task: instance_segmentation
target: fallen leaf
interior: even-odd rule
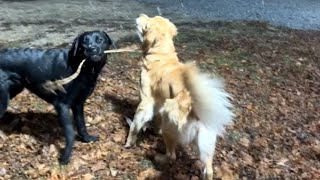
[[[315,151],[315,155],[316,153],[319,157],[320,155],[320,141],[318,140],[314,140],[311,145],[311,149],[312,149],[314,153]]]
[[[243,137],[241,138],[240,139],[240,144],[246,147],[249,147],[250,142],[249,139],[245,138],[247,137]]]
[[[252,104],[248,104],[246,107],[246,109],[250,110],[249,111],[253,110],[253,105]]]
[[[5,168],[0,168],[0,176],[2,176],[6,175],[7,171]]]
[[[282,170],[278,168],[274,168],[273,170],[276,174],[280,174]]]
[[[268,145],[268,143],[266,139],[261,137],[259,137],[255,139],[253,143],[254,146],[258,147],[262,146],[260,147],[267,147]]]
[[[254,121],[254,127],[256,128],[260,126],[260,122],[256,121],[255,123]]]
[[[87,122],[91,124],[91,123],[93,120],[93,118],[89,116],[87,116],[86,121]]]
[[[94,176],[88,173],[84,175],[83,176],[83,180],[91,180],[95,178]]]
[[[46,166],[44,167],[42,168],[44,169],[39,170],[39,174],[41,175],[45,175],[46,174],[50,171],[50,167]]]
[[[278,102],[278,98],[274,97],[270,97],[269,99],[272,103],[276,104]]]
[[[50,111],[48,112],[53,111],[54,111],[54,106],[50,105],[49,105],[46,110],[46,111]]]
[[[199,180],[201,179],[197,176],[193,176],[192,175],[191,180]]]
[[[204,168],[204,164],[199,160],[196,160],[194,164],[194,167],[199,170],[202,170]]]
[[[222,180],[232,180],[239,179],[238,175],[230,169],[230,165],[229,165],[225,162],[224,161],[221,165],[221,167],[216,167],[215,165],[214,170],[215,168],[217,178],[220,178]]]
[[[80,166],[89,164],[84,160],[82,159],[81,158],[85,158],[88,156],[80,156],[82,157],[80,158],[74,158],[73,162],[73,166],[72,167],[74,171],[78,171],[80,167]]]
[[[4,179],[11,179],[11,175],[6,174],[5,176],[4,174]]]
[[[121,134],[118,133],[114,135],[113,138],[114,142],[118,143],[123,141],[123,137],[124,138]]]
[[[127,158],[133,155],[131,152],[122,152],[120,155],[121,158]]]
[[[115,169],[111,167],[109,167],[109,168],[111,175],[112,176],[116,176],[118,171]]]
[[[139,173],[138,177],[137,175],[137,180],[141,180],[152,179],[156,179],[160,176],[160,172],[155,170],[156,169],[150,168],[147,169]]]
[[[96,116],[92,121],[91,119],[90,124],[93,125],[100,123],[103,119],[103,117],[101,116]]]
[[[91,160],[91,158],[89,154],[84,154],[86,155],[82,155],[81,158],[84,160]]]
[[[243,152],[241,152],[243,159],[244,163],[247,165],[253,165],[253,160],[252,156],[247,153]]]
[[[49,154],[54,157],[57,157],[59,152],[58,151],[55,145],[54,144],[50,144],[49,150]]]
[[[282,166],[288,166],[284,163],[288,162],[288,159],[284,158],[280,159],[277,163],[277,165]]]
[[[185,180],[189,178],[188,176],[179,172],[178,171],[178,175],[177,173],[174,177],[174,179],[179,180]]]
[[[45,164],[39,164],[35,167],[37,167],[38,171],[40,171],[44,169],[45,168]]]
[[[37,177],[38,176],[38,172],[34,169],[30,169],[26,171],[25,172],[25,173],[33,178]]]
[[[106,164],[102,161],[98,161],[98,162],[94,164],[91,168],[92,171],[94,172],[104,169],[106,169]]]
[[[0,137],[2,140],[6,140],[7,138],[6,134],[1,130],[0,131]]]

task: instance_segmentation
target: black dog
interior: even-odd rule
[[[103,52],[108,49],[112,42],[108,35],[104,32],[98,31],[90,31],[79,35],[74,41],[71,49],[51,49],[47,50],[39,49],[6,49],[0,50],[0,119],[2,118],[7,108],[10,99],[14,97],[25,88],[26,88],[49,103],[53,104],[58,114],[58,117],[63,127],[66,141],[65,148],[60,157],[60,164],[66,164],[69,162],[75,137],[72,117],[68,110],[72,110],[74,119],[81,141],[86,142],[97,141],[97,137],[90,136],[87,131],[84,118],[84,104],[86,99],[93,91],[95,87],[97,78],[101,70],[106,63],[107,55]],[[83,59],[86,59],[79,75],[75,80],[64,86],[65,92],[58,92],[56,95],[47,91],[41,86],[48,80],[54,80],[63,78],[69,76],[74,73]]]

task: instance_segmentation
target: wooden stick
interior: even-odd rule
[[[66,91],[63,86],[64,85],[69,83],[75,79],[77,78],[81,71],[81,69],[86,59],[84,59],[79,65],[75,73],[74,73],[70,76],[65,78],[53,81],[46,81],[42,86],[45,90],[51,93],[56,94],[57,94],[56,91],[58,90],[63,92],[66,93]],[[128,52],[141,52],[140,50],[131,48],[124,48],[122,49],[107,50],[103,52],[105,53],[111,53]]]
[[[85,58],[79,65],[75,73],[74,73],[70,76],[59,80],[51,81],[46,81],[43,85],[43,87],[45,90],[54,94],[56,94],[56,90],[59,90],[65,93],[67,93],[66,92],[63,86],[64,85],[69,83],[77,77],[80,73],[82,67],[85,61]]]
[[[140,50],[134,49],[115,49],[113,50],[107,50],[103,52],[106,53],[111,53],[126,52],[142,52]]]

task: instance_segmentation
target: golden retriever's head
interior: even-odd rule
[[[155,48],[159,49],[156,51],[175,51],[173,44],[173,39],[177,34],[177,29],[175,25],[167,19],[160,16],[150,17],[144,14],[140,14],[140,15],[137,19],[136,17],[136,22],[137,32],[140,38],[140,39],[143,43],[143,51],[148,52],[151,48]],[[157,52],[160,53],[166,53],[164,52]]]
[[[168,120],[172,122],[178,126],[178,130],[179,129],[187,122],[187,119],[191,111],[192,107],[191,97],[189,92],[186,90],[181,90],[177,95],[177,96],[171,99],[166,99],[166,100],[163,107],[160,111],[163,115],[167,116]]]

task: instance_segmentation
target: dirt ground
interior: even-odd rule
[[[292,30],[274,27],[264,23],[252,22],[195,22],[170,15],[180,31],[175,41],[181,61],[195,60],[203,71],[224,77],[227,89],[233,96],[236,116],[234,125],[230,126],[224,138],[219,139],[214,160],[215,179],[320,179],[320,157],[320,32]],[[160,166],[153,161],[153,157],[156,153],[165,151],[161,137],[148,130],[140,135],[137,147],[129,149],[123,148],[128,131],[128,126],[124,120],[124,116],[132,117],[139,101],[138,94],[138,83],[140,68],[140,53],[110,54],[110,64],[105,67],[100,77],[95,92],[87,101],[85,109],[87,124],[90,133],[101,137],[99,142],[87,144],[76,141],[70,165],[60,166],[57,161],[60,148],[64,145],[63,135],[52,107],[26,90],[10,102],[9,113],[0,124],[0,179],[166,179],[201,179],[200,165],[197,155],[187,147],[178,149],[176,163]],[[138,40],[134,33],[134,18],[141,12],[153,15],[159,13],[158,9],[133,1],[81,1],[59,0],[53,2],[32,0],[24,1],[4,1],[0,2],[0,47],[68,47],[77,34],[86,30],[100,29],[107,31],[115,40],[118,47],[125,47],[131,45],[139,45]]]

